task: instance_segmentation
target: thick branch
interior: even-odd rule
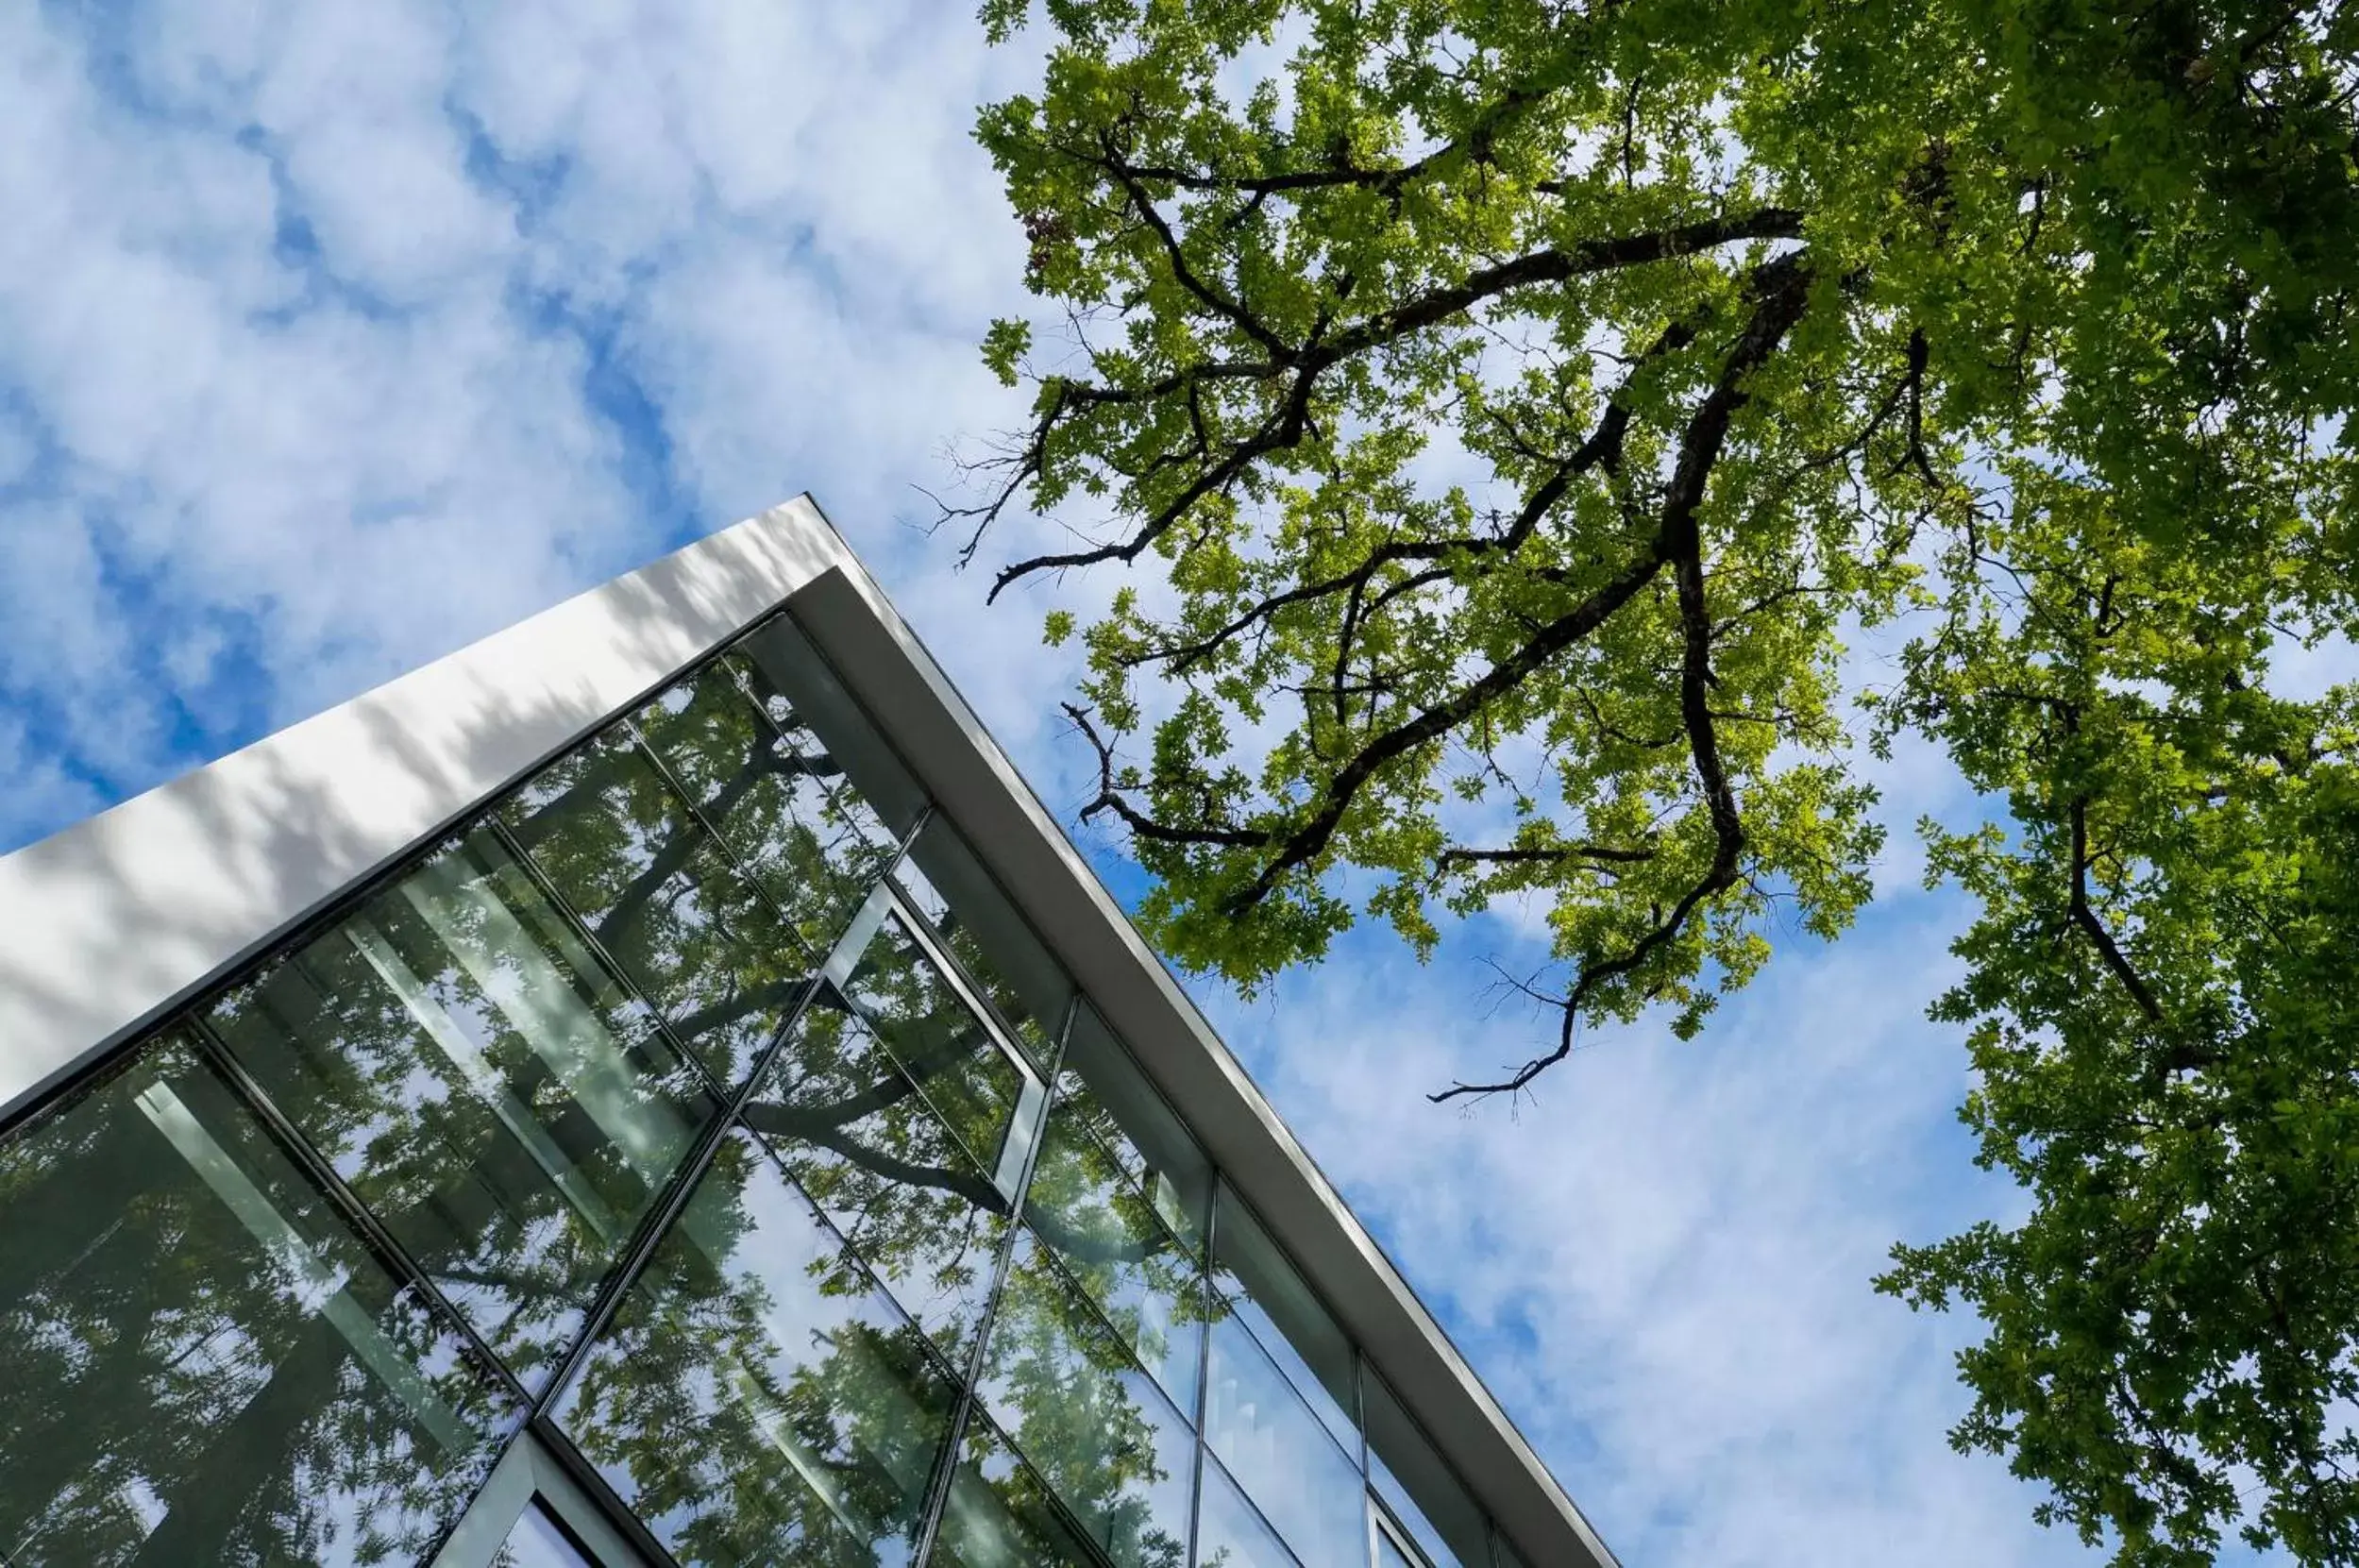
[[[1021,449],[1005,460],[1012,473],[990,501],[979,507],[945,509],[945,516],[971,516],[980,519],[967,554],[1020,487],[1041,472],[1055,427],[1072,410],[1092,404],[1150,402],[1210,378],[1273,379],[1290,369],[1294,377],[1283,402],[1247,437],[1121,542],[1086,550],[1038,555],[1000,571],[987,598],[994,600],[1012,582],[1038,572],[1135,559],[1206,496],[1222,492],[1259,458],[1296,446],[1309,427],[1309,401],[1320,372],[1342,361],[1401,340],[1516,289],[1651,263],[1741,241],[1800,237],[1802,213],[1774,207],[1635,235],[1545,249],[1473,272],[1457,283],[1428,291],[1328,337],[1316,327],[1300,346],[1276,340],[1264,324],[1188,270],[1167,224],[1154,217],[1182,285],[1272,351],[1267,365],[1223,362],[1173,373],[1141,389],[1098,387],[1062,379]]]
[[[1231,296],[1197,276],[1187,258],[1180,242],[1138,179],[1120,159],[1107,139],[1103,166],[1121,187],[1135,214],[1155,234],[1164,250],[1174,278],[1200,301],[1265,348],[1281,363],[1289,362],[1293,352],[1278,336]]]
[[[1527,1062],[1506,1081],[1483,1084],[1459,1083],[1428,1096],[1433,1101],[1519,1090],[1572,1051],[1580,1013],[1603,985],[1636,971],[1658,951],[1675,940],[1705,902],[1735,884],[1746,838],[1742,818],[1719,752],[1710,699],[1712,624],[1707,595],[1697,514],[1733,415],[1748,398],[1744,378],[1774,351],[1801,316],[1811,278],[1806,261],[1797,254],[1772,261],[1755,277],[1758,305],[1713,389],[1688,424],[1664,507],[1661,544],[1673,565],[1682,635],[1680,709],[1714,838],[1713,857],[1703,874],[1689,885],[1669,912],[1620,954],[1585,963],[1561,1004],[1562,1021],[1558,1049]]]
[[[1657,859],[1657,850],[1581,843],[1558,847],[1519,847],[1482,849],[1454,846],[1441,851],[1434,859],[1438,873],[1474,865],[1545,865],[1578,859],[1607,864],[1643,864]]]
[[[1665,261],[1738,241],[1800,238],[1804,214],[1790,209],[1765,208],[1733,217],[1704,220],[1649,233],[1539,251],[1474,272],[1459,284],[1433,290],[1334,336],[1326,351],[1327,359],[1341,359],[1433,326],[1511,290]]]
[[[2149,1022],[2161,1023],[2163,1012],[2151,990],[2128,959],[2089,902],[2087,887],[2088,851],[2086,818],[2087,797],[2075,798],[2070,808],[2071,853],[2070,919],[2093,945],[2109,969],[2115,974]]]
[[[1696,514],[1735,412],[1746,401],[1744,379],[1772,352],[1803,313],[1811,274],[1798,253],[1766,262],[1755,275],[1756,310],[1723,367],[1718,382],[1688,423],[1658,533],[1619,574],[1449,699],[1378,735],[1334,777],[1314,814],[1291,834],[1252,884],[1227,902],[1231,914],[1241,914],[1261,902],[1287,873],[1323,851],[1358,790],[1386,764],[1448,733],[1602,624],[1670,563],[1677,562],[1681,617],[1688,635],[1681,701],[1715,833],[1739,835],[1735,805],[1721,768],[1705,698],[1710,625],[1705,609]]]

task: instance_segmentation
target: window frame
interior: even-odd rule
[[[995,1011],[944,947],[928,922],[888,874],[879,880],[823,962],[820,976],[864,1021],[868,1016],[855,1000],[851,981],[858,963],[888,918],[897,917],[958,1001],[980,1022],[987,1039],[1018,1072],[1021,1087],[990,1181],[1008,1205],[1011,1215],[1017,1212],[1033,1149],[1042,1135],[1050,1095],[1045,1072],[1015,1040]],[[1065,1020],[1059,1020],[1056,1039],[1061,1039]]]
[[[626,1537],[614,1510],[592,1497],[564,1466],[551,1446],[530,1427],[518,1432],[431,1561],[430,1568],[493,1568],[518,1520],[537,1504],[553,1518],[577,1550],[597,1568],[654,1568],[670,1563],[667,1556],[651,1556]]]

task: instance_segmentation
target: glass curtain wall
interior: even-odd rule
[[[736,642],[0,1141],[0,1565],[431,1562],[508,1445],[529,1440],[563,1456],[650,1556],[691,1568],[767,1564],[1119,1568],[1509,1568],[1516,1561],[1411,1419],[793,624],[781,615]],[[530,1514],[497,1560],[576,1560],[539,1542]]]

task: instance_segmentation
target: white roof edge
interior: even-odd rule
[[[791,608],[934,796],[1169,1097],[1219,1165],[1310,1276],[1326,1300],[1526,1558],[1548,1568],[1619,1568],[1615,1558],[1177,983],[857,557],[844,549],[841,565],[795,594]]]
[[[4,1121],[336,899],[583,734],[848,555],[842,541],[804,496],[722,531],[0,859],[0,1121]]]

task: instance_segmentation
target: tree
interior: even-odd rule
[[[2353,691],[2272,688],[2270,655],[2353,629],[2352,289],[2359,280],[2359,17],[2304,0],[1873,0],[1846,7],[1683,0],[1047,0],[1044,86],[982,110],[979,130],[1031,240],[1025,281],[1058,313],[1053,353],[1027,320],[994,324],[986,361],[1034,394],[1029,422],[969,460],[970,490],[943,505],[971,560],[1010,508],[1073,516],[1077,544],[1001,565],[990,592],[1093,566],[1153,566],[1087,626],[1055,608],[1046,633],[1088,654],[1074,724],[1093,748],[1099,784],[1081,815],[1119,824],[1155,882],[1141,913],[1164,952],[1250,988],[1373,916],[1429,953],[1444,922],[1514,893],[1542,901],[1559,966],[1553,1038],[1499,1078],[1441,1086],[1436,1099],[1521,1091],[1593,1027],[1664,1006],[1683,1036],[1761,968],[1775,917],[1833,937],[1866,900],[1881,836],[1853,748],[1929,735],[1996,808],[1991,822],[1928,826],[1933,870],[1979,901],[1963,979],[1935,1012],[1966,1027],[1982,1082],[1963,1114],[2035,1201],[2025,1223],[1897,1251],[1882,1290],[1982,1314],[1987,1337],[1961,1361],[1978,1404],[1953,1436],[2049,1489],[2039,1512],[2136,1564],[2205,1561],[2228,1528],[2318,1562],[2359,1559],[2358,1447],[2336,1406],[2359,1391],[2359,1045],[2350,1044]],[[1875,628],[1906,643],[1898,680],[1874,690],[1845,661],[1845,637]],[[1007,41],[1030,8],[987,0],[986,28]]]

